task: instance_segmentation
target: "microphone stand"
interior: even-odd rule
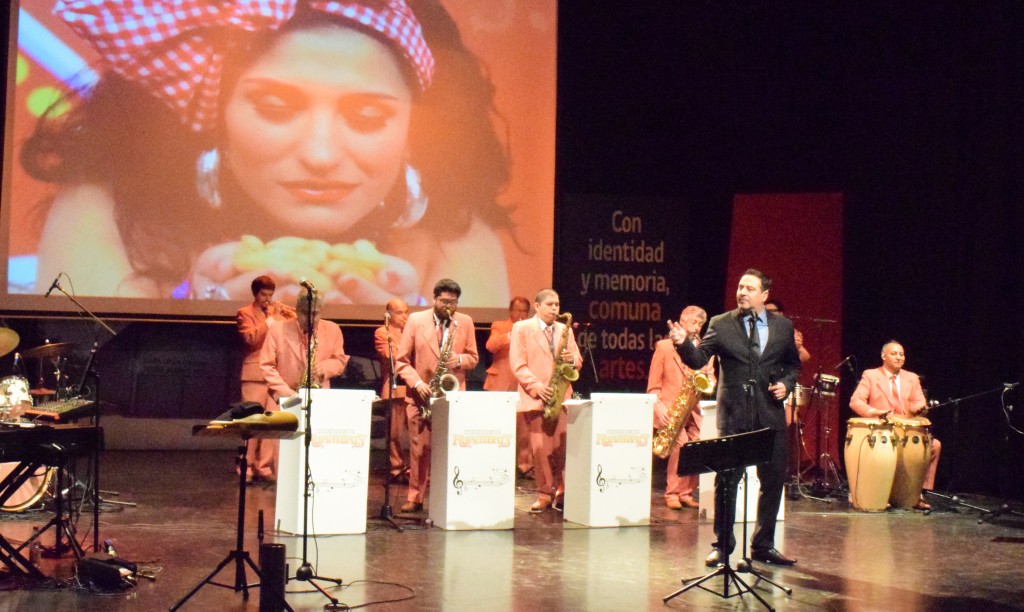
[[[924,494],[936,497],[947,502],[939,506],[924,511],[925,516],[937,511],[958,512],[958,508],[962,507],[981,512],[983,516],[979,519],[979,523],[996,515],[997,512],[965,502],[955,491],[959,453],[958,452],[957,435],[959,431],[959,415],[961,402],[998,392],[1005,393],[1008,389],[1003,384],[996,388],[983,391],[959,398],[950,399],[934,406],[929,409],[943,408],[951,405],[953,409],[952,424],[952,430],[954,434],[951,440],[952,452],[947,449],[947,453],[953,455],[953,476],[947,486],[946,493],[940,493],[921,489]]]
[[[306,288],[306,332],[307,336],[306,359],[306,367],[305,402],[303,408],[305,420],[304,445],[304,471],[302,556],[302,562],[293,579],[299,581],[307,582],[332,602],[325,606],[324,610],[340,610],[344,609],[336,598],[314,581],[319,580],[333,582],[340,587],[344,582],[340,579],[317,576],[308,560],[308,531],[310,492],[313,486],[309,455],[312,435],[311,417],[312,413],[312,383],[314,376],[312,369],[314,331],[313,295],[315,290],[311,286]]]
[[[95,342],[87,367],[85,375],[79,388],[80,393],[86,379],[91,377],[95,384],[95,393],[94,438],[93,451],[91,459],[93,476],[92,484],[93,524],[93,551],[99,551],[100,535],[99,531],[100,485],[100,473],[99,464],[101,440],[101,430],[100,425],[102,408],[100,389],[100,379],[98,373],[93,367],[96,348]],[[74,296],[70,294],[59,284],[59,276],[55,280],[53,286],[70,300],[83,312],[96,322],[114,338],[118,335],[114,330],[79,302]]]

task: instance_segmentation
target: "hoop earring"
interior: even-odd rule
[[[392,228],[407,228],[413,226],[421,220],[427,210],[429,199],[423,190],[420,172],[407,162],[405,167],[406,197],[404,210],[397,220],[393,223]]]
[[[220,157],[219,150],[215,147],[199,153],[196,162],[196,189],[200,198],[212,209],[219,209],[222,205],[222,200],[219,191],[219,173]]]

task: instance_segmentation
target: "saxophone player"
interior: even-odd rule
[[[323,301],[319,292],[314,291],[311,307],[307,300],[308,290],[303,286],[297,298],[296,317],[277,324],[270,328],[260,354],[260,366],[276,407],[282,399],[295,395],[300,388],[307,365],[306,361],[307,349],[311,340],[307,333],[312,319],[313,338],[315,349],[311,374],[314,385],[319,384],[321,388],[330,388],[330,378],[341,375],[350,359],[345,353],[343,335],[339,325],[319,318]]]
[[[686,442],[699,440],[702,415],[696,403],[702,394],[690,383],[696,372],[684,365],[671,339],[665,338],[656,343],[649,371],[647,393],[657,394],[654,410],[655,429],[662,430],[673,427],[677,433],[672,441],[667,465],[665,502],[668,509],[698,508],[699,504],[692,496],[698,485],[699,476],[695,475],[679,476],[677,472],[680,449]],[[699,343],[699,333],[707,319],[706,312],[698,306],[690,305],[682,310],[679,321],[695,343]],[[701,369],[714,386],[714,369],[712,360]],[[692,403],[693,408],[688,414],[673,414],[673,408]],[[685,391],[697,397],[679,397]]]
[[[558,321],[560,302],[558,294],[553,289],[543,289],[536,296],[534,306],[536,312],[534,317],[515,323],[512,328],[510,343],[510,364],[517,380],[520,399],[517,410],[523,413],[530,436],[531,447],[534,457],[534,473],[539,497],[531,507],[533,513],[542,513],[554,504],[557,509],[561,507],[564,488],[564,477],[566,418],[565,412],[559,408],[555,419],[544,418],[544,406],[553,400],[552,379],[557,357],[562,363],[571,364],[577,371],[582,365],[582,358],[571,328]],[[564,398],[572,397],[571,385],[565,385]]]
[[[441,279],[433,287],[434,303],[432,309],[410,314],[403,330],[396,355],[396,373],[407,384],[406,411],[410,442],[410,469],[407,502],[399,509],[403,512],[421,512],[429,483],[431,423],[423,414],[423,407],[428,407],[432,393],[430,382],[442,366],[457,379],[461,390],[466,389],[465,374],[476,366],[479,359],[473,321],[468,315],[456,312],[462,288],[453,279]],[[442,347],[450,347],[448,360],[441,365]]]

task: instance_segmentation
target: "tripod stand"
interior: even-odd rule
[[[194,432],[198,435],[216,435],[241,436],[242,441],[238,448],[236,462],[239,467],[238,506],[235,547],[216,567],[213,571],[180,600],[170,608],[171,612],[175,611],[203,587],[208,584],[225,588],[232,588],[235,592],[242,591],[244,600],[248,600],[248,589],[259,587],[259,582],[248,584],[246,574],[246,563],[258,579],[262,580],[261,572],[252,560],[250,555],[244,548],[244,533],[246,489],[246,453],[249,440],[255,437],[292,438],[297,436],[295,432],[281,431],[261,431],[245,428],[222,428],[200,427]],[[233,585],[215,582],[214,577],[233,561],[235,568],[235,579]],[[282,602],[286,610],[292,610],[287,603]]]
[[[714,471],[716,475],[716,487],[723,487],[716,495],[716,519],[732,512],[729,503],[735,500],[734,489],[740,478],[737,470],[744,470],[747,466],[768,462],[772,455],[774,432],[767,428],[752,432],[686,443],[680,450],[678,474],[683,475]],[[665,603],[693,588],[697,587],[726,599],[749,592],[768,610],[775,610],[761,595],[739,577],[738,571],[731,566],[728,552],[726,553],[720,566],[704,576],[682,579],[683,587],[663,598]],[[791,595],[792,590],[778,584],[751,568],[749,560],[744,559],[740,567],[759,581],[763,580]],[[723,576],[723,591],[719,592],[707,588],[703,584],[718,576]],[[746,542],[746,523],[744,519],[743,538]],[[730,584],[737,590],[730,594]]]

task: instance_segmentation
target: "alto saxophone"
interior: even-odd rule
[[[433,374],[429,383],[431,398],[438,398],[458,389],[460,385],[456,376],[450,372],[446,364],[450,360],[458,325],[450,309],[445,309],[451,324],[440,354],[438,365]],[[421,408],[424,420],[429,418],[431,413],[429,401]]]
[[[565,326],[561,335],[558,348],[555,353],[553,370],[549,386],[552,392],[552,399],[544,403],[544,417],[548,419],[557,418],[564,401],[565,392],[570,383],[579,379],[579,373],[575,368],[573,363],[563,361],[561,356],[567,347],[572,325],[572,313],[563,313],[557,316],[556,320],[563,322]]]
[[[320,389],[321,385],[319,380],[315,378],[310,383],[310,369],[314,370],[317,363],[317,351],[318,341],[316,336],[313,336],[310,349],[311,357],[303,373],[302,379],[300,383],[300,388],[305,388]]]

